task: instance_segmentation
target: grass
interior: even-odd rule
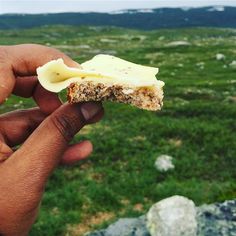
[[[76,136],[75,141],[90,139],[94,144],[94,152],[90,158],[73,167],[60,167],[55,171],[47,185],[39,217],[30,234],[34,236],[41,235],[82,235],[87,231],[104,227],[118,218],[137,216],[145,213],[152,204],[164,198],[177,194],[185,196],[193,200],[197,205],[236,198],[236,134],[236,87],[235,70],[228,65],[236,58],[235,40],[236,30],[230,29],[214,29],[206,28],[148,31],[139,31],[110,27],[94,27],[44,26],[46,27],[17,31],[1,31],[0,44],[39,43],[55,47],[63,51],[79,62],[86,60],[99,53],[109,53],[137,63],[160,67],[158,78],[166,82],[164,106],[163,110],[157,113],[140,110],[123,104],[105,103],[106,115],[100,123],[86,127]],[[167,154],[174,157],[175,169],[166,173],[159,173],[154,167],[155,159],[161,154]],[[31,107],[35,104],[31,101],[13,96],[0,108],[1,113],[12,110]],[[171,47],[165,46],[171,41],[187,41],[192,45]],[[226,56],[225,60],[219,61],[215,58],[217,53],[222,53]]]

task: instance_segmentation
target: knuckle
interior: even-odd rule
[[[59,58],[65,55],[65,54],[61,52],[61,51],[57,49],[52,47],[48,47],[44,46],[45,51],[47,51],[49,58],[50,59],[52,60],[55,59]]]
[[[73,137],[77,131],[79,127],[78,128],[78,123],[75,118],[72,118],[67,115],[59,116],[61,115],[56,115],[51,117],[51,120],[53,124],[56,128],[59,131],[66,141],[67,142],[69,142]]]

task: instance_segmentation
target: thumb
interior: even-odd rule
[[[74,104],[73,105],[67,104],[63,105],[54,112],[47,118],[41,124],[32,134],[22,146],[22,147],[15,152],[7,161],[13,165],[13,169],[17,169],[18,174],[22,174],[21,178],[27,178],[35,179],[36,183],[33,184],[40,184],[44,185],[48,177],[59,162],[69,143],[73,137],[85,124],[93,122],[99,114],[103,112],[102,104],[89,101],[88,103]]]

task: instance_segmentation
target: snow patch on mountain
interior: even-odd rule
[[[121,10],[109,12],[109,14],[114,14],[112,15],[117,14],[129,14],[144,13],[153,13],[155,12],[154,9],[129,9],[125,10]]]
[[[138,9],[137,12],[142,13],[152,13],[155,11],[152,9]]]
[[[225,10],[224,6],[214,6],[210,8],[206,11],[214,12],[212,11],[217,11],[221,12]]]
[[[192,7],[181,7],[181,10],[186,11],[188,11],[192,9]]]

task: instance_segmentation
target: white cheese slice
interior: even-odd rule
[[[129,87],[149,87],[154,89],[157,88],[162,89],[164,82],[157,80],[155,76],[158,72],[158,68],[144,66],[129,62],[125,60],[113,56],[100,54],[82,64],[81,63],[82,68],[72,68],[65,65],[62,59],[54,60],[49,62],[41,67],[37,68],[38,79],[42,86],[46,89],[53,92],[58,92],[68,87],[72,83],[80,83],[88,81],[95,83],[102,83],[106,85],[123,85]]]

